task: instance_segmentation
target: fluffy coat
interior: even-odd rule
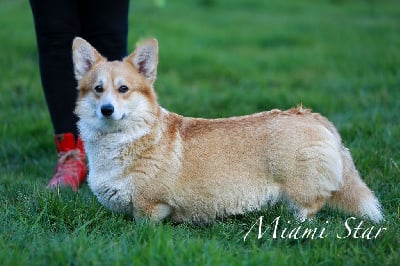
[[[336,128],[324,117],[300,106],[286,111],[274,110],[245,116],[220,119],[189,118],[168,111],[159,106],[153,85],[157,74],[158,44],[155,39],[148,40],[139,45],[133,53],[121,61],[109,62],[82,38],[75,38],[73,45],[73,57],[75,73],[78,83],[79,96],[75,112],[80,118],[78,124],[88,157],[89,165],[88,184],[101,203],[110,210],[133,215],[135,219],[148,218],[156,222],[167,218],[176,222],[208,223],[219,217],[248,212],[276,202],[284,198],[294,207],[295,214],[300,221],[312,217],[327,203],[379,223],[383,218],[379,202],[359,176],[348,149],[344,147]]]

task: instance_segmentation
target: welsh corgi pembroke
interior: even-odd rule
[[[73,59],[79,94],[75,111],[79,118],[78,126],[87,152],[89,170],[88,185],[103,206],[113,211],[132,215],[136,219],[149,219],[153,221],[160,221],[166,218],[173,222],[209,223],[220,217],[244,213],[255,210],[283,199],[291,206],[297,219],[301,221],[314,216],[326,204],[338,207],[350,213],[378,222],[383,219],[380,205],[373,193],[360,178],[348,149],[344,147],[336,128],[324,117],[300,106],[286,111],[273,110],[245,116],[216,119],[208,119],[185,117],[166,110],[158,104],[154,84],[157,75],[158,53],[158,43],[156,39],[150,39],[143,42],[128,56],[121,61],[108,61],[84,39],[78,37],[73,40]]]

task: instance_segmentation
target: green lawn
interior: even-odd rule
[[[130,217],[113,214],[99,204],[85,183],[77,193],[67,190],[49,192],[45,187],[53,172],[56,156],[50,121],[40,83],[34,31],[28,0],[1,0],[0,5],[0,201],[0,265],[54,264],[59,265],[124,265],[128,264],[169,265],[400,265],[400,234],[399,230],[400,208],[400,5],[398,1],[350,0],[268,0],[165,0],[164,8],[154,5],[164,1],[131,1],[129,43],[132,49],[139,38],[157,37],[160,45],[159,75],[156,85],[160,103],[167,109],[189,116],[216,117],[239,115],[275,108],[287,109],[300,103],[328,117],[338,128],[346,146],[350,148],[359,171],[370,188],[374,190],[383,205],[386,221],[378,226],[365,221],[355,236],[355,228],[362,220],[350,221],[352,235],[342,239],[348,232],[344,224],[349,215],[332,209],[325,208],[315,220],[301,224],[302,228],[325,229],[324,239],[287,239],[280,236],[273,238],[274,220],[280,216],[279,232],[287,228],[287,233],[298,226],[287,208],[280,204],[260,212],[220,220],[212,225],[201,227],[188,224],[135,224]],[[380,226],[387,229],[373,239],[360,238],[366,228],[375,234]],[[265,234],[258,240],[258,221],[262,215]]]

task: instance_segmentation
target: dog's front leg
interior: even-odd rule
[[[133,216],[135,220],[136,223],[142,223],[146,220],[148,219],[152,222],[156,222],[156,223],[161,221],[168,217],[171,213],[173,208],[169,205],[165,203],[155,203],[157,204],[152,204],[145,207],[146,208],[138,209],[134,209],[133,212]]]
[[[158,222],[165,219],[166,218],[171,214],[172,210],[171,206],[167,204],[163,203],[159,203],[155,204],[151,212],[150,216],[150,220],[154,222]]]

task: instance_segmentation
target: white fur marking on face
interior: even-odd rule
[[[115,94],[117,93],[113,88],[109,88],[111,89],[106,90],[104,94],[101,97],[98,103],[97,110],[97,114],[99,119],[107,119],[103,115],[101,111],[102,106],[105,105],[111,105],[114,107],[114,111],[112,115],[108,118],[115,120],[119,120],[125,117],[125,115],[124,100],[118,99]]]
[[[114,79],[114,85],[117,89],[118,88],[123,85],[126,85],[126,82],[124,78],[122,77],[118,77]]]
[[[105,73],[99,73],[98,78],[97,76],[97,81],[93,84],[94,86],[99,85],[101,85],[104,89],[105,90],[107,89],[108,79],[107,74]],[[103,70],[102,72],[104,72]]]

